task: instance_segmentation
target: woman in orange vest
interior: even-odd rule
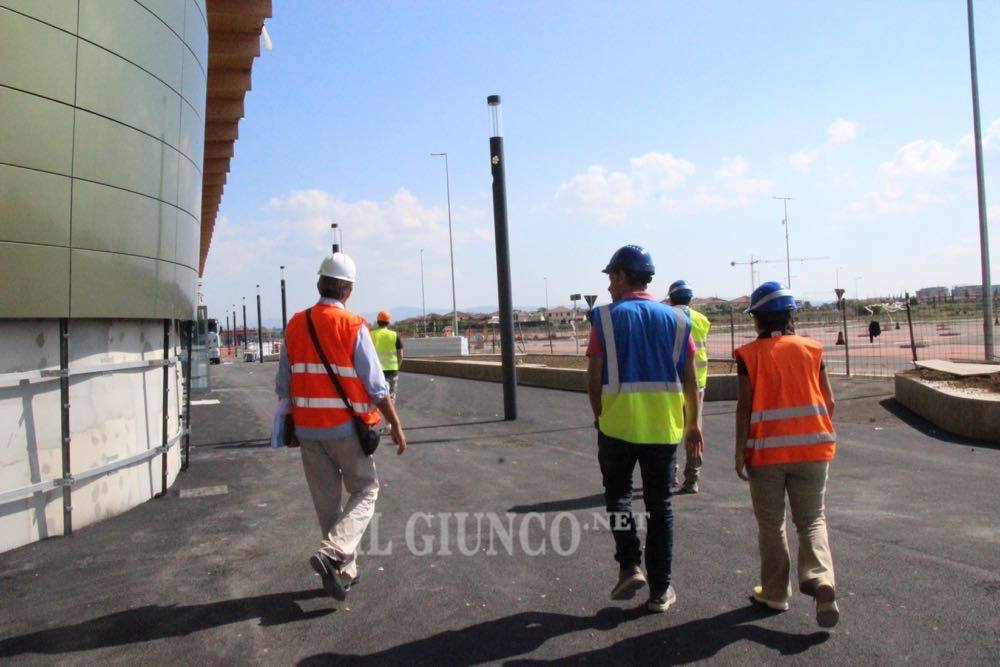
[[[739,379],[736,425],[735,466],[738,477],[749,482],[754,512],[758,523],[761,566],[760,584],[753,588],[752,599],[776,611],[787,611],[792,590],[790,583],[790,561],[785,531],[785,498],[787,494],[798,537],[798,569],[799,591],[815,598],[817,623],[824,628],[834,627],[839,619],[833,567],[823,503],[830,462],[835,455],[835,434],[832,423],[834,398],[822,358],[823,345],[813,340],[795,335],[792,315],[797,306],[792,293],[777,282],[765,282],[753,292],[748,312],[752,315],[759,338],[736,350]]]

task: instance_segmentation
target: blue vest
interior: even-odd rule
[[[594,309],[591,313],[591,320],[596,327],[604,350],[602,369],[602,412],[599,422],[600,430],[609,436],[637,444],[677,444],[683,439],[684,427],[682,368],[686,358],[691,321],[683,311],[651,300],[627,299]]]

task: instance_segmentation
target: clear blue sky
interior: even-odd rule
[[[265,320],[279,317],[278,265],[287,265],[291,310],[312,303],[316,268],[330,242],[329,221],[343,225],[345,250],[359,263],[359,281],[351,306],[360,312],[420,304],[419,248],[425,248],[427,309],[450,310],[444,163],[430,152],[449,151],[459,308],[497,303],[486,96],[497,92],[503,100],[515,304],[544,305],[546,276],[552,305],[566,303],[570,292],[596,292],[606,301],[603,265],[616,247],[633,241],[650,247],[658,269],[653,291],[664,295],[669,281],[684,276],[701,296],[734,297],[749,292],[749,271],[730,260],[784,259],[783,212],[773,195],[790,195],[791,255],[832,259],[792,265],[792,287],[809,299],[831,298],[838,266],[842,285],[870,296],[931,285],[973,283],[980,280],[965,2],[687,2],[401,3],[276,0],[268,28],[274,47],[257,60],[204,279],[205,300],[216,314],[263,283]],[[983,129],[986,134],[987,193],[992,209],[994,282],[1000,282],[1000,182],[1000,3],[978,0],[976,18]],[[763,278],[785,279],[785,265],[761,264]]]

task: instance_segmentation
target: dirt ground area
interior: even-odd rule
[[[951,389],[964,390],[978,394],[985,393],[1000,396],[1000,373],[994,373],[987,375],[957,377],[949,373],[927,369],[920,368],[904,372],[905,375],[936,383]]]

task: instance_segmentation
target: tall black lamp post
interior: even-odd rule
[[[487,101],[490,111],[492,126],[492,135],[489,141],[490,145],[497,270],[504,404],[504,418],[508,421],[517,419],[515,349],[508,230],[504,154],[503,149],[501,102],[499,95],[489,95]]]

